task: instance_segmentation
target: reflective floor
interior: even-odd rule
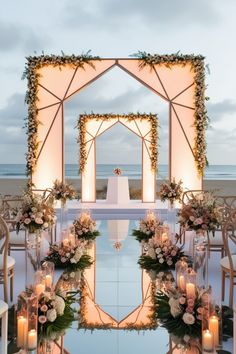
[[[122,220],[101,220],[97,223],[101,234],[96,241],[96,246],[91,248],[90,252],[95,261],[93,266],[85,272],[85,300],[82,305],[82,313],[79,319],[82,328],[78,328],[78,322],[74,321],[73,328],[68,329],[64,338],[64,346],[68,353],[73,354],[132,354],[154,353],[162,354],[171,353],[169,334],[163,328],[149,329],[152,325],[152,290],[149,276],[139,268],[137,262],[141,252],[140,245],[132,235],[132,229],[137,228],[138,220],[132,220],[128,216]],[[213,253],[209,260],[209,282],[212,286],[216,297],[220,297],[220,270],[219,261],[221,256],[217,253]],[[15,303],[17,295],[24,289],[25,281],[25,265],[24,252],[12,252],[12,256],[16,259],[15,296]],[[175,230],[173,213],[168,216],[166,212],[161,215],[163,220],[168,221],[173,231]],[[223,346],[232,353],[232,339]],[[48,247],[48,243],[43,243],[44,253]],[[57,270],[56,274],[57,280],[60,276],[61,272]],[[184,249],[189,250],[188,239]],[[176,349],[173,353],[182,353]],[[228,295],[226,291],[226,300]]]

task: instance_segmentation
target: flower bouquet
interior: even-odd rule
[[[179,224],[187,230],[193,230],[197,232],[201,232],[210,231],[214,232],[220,225],[222,218],[221,208],[217,204],[216,198],[210,193],[199,193],[195,195],[192,194],[191,197],[186,204],[183,204],[178,214],[179,218]]]
[[[92,219],[89,213],[87,213],[83,212],[73,223],[74,228],[76,237],[80,240],[91,241],[95,240],[98,235],[99,237],[100,233],[96,228],[96,221]]]
[[[38,326],[39,340],[46,339],[55,340],[59,337],[64,334],[66,329],[70,327],[74,319],[74,311],[71,306],[75,301],[76,292],[68,292],[67,296],[63,296],[58,292],[54,293],[43,293],[39,296],[38,303]]]
[[[132,235],[140,242],[145,241],[147,241],[154,236],[157,228],[161,225],[162,225],[162,221],[152,213],[148,213],[145,218],[140,220],[139,225],[139,229],[135,229],[132,231]]]
[[[184,254],[181,247],[176,246],[178,245],[172,243],[172,242],[169,238],[163,239],[163,240],[156,236],[153,236],[148,242],[144,244],[143,251],[143,255],[139,259],[138,263],[140,266],[148,271],[152,270],[158,272],[174,268],[176,263]]]
[[[52,195],[56,200],[60,200],[63,204],[65,204],[67,200],[71,200],[75,198],[76,196],[76,192],[74,188],[71,184],[62,182],[63,181],[55,180],[51,191]]]
[[[177,183],[173,177],[173,180],[169,182],[166,182],[160,185],[160,198],[162,202],[166,201],[166,200],[170,201],[170,203],[173,207],[174,202],[177,201],[181,202],[181,198],[183,191],[182,185],[183,183],[181,180]]]
[[[118,168],[113,169],[113,172],[116,176],[120,176],[122,173],[121,169],[117,167]]]
[[[86,244],[80,241],[72,242],[66,239],[59,243],[60,244],[55,244],[51,245],[46,257],[45,257],[44,261],[49,261],[54,263],[56,268],[65,268],[71,271],[82,270],[91,266],[93,262],[92,258],[86,254]]]
[[[16,229],[18,233],[21,227],[23,227],[29,231],[29,233],[33,233],[39,230],[44,230],[48,229],[50,225],[54,223],[55,212],[51,202],[49,199],[47,200],[42,196],[38,194],[29,193],[24,195],[21,209],[19,211],[16,217]]]
[[[186,293],[178,289],[174,289],[172,288],[167,291],[163,290],[161,291],[157,291],[156,300],[156,314],[157,320],[161,323],[162,327],[166,328],[169,333],[179,338],[183,338],[183,336],[190,336],[194,338],[201,338],[202,324],[203,312],[207,310],[208,303],[209,291],[208,289],[201,289],[196,288],[196,293],[192,296],[187,296]]]

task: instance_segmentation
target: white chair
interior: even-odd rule
[[[8,256],[9,234],[9,230],[7,225],[3,218],[0,215],[0,284],[3,284],[4,288],[4,300],[7,304],[8,302],[8,277],[10,280],[10,300],[13,301],[13,291],[14,269],[15,261],[13,257]]]
[[[229,287],[229,307],[233,309],[233,301],[234,285],[236,285],[235,281],[236,273],[236,254],[232,254],[235,252],[236,238],[236,209],[234,209],[228,218],[223,225],[222,232],[225,251],[226,256],[221,259],[220,263],[221,267],[222,281],[222,301],[224,301],[225,293],[225,280],[227,274],[230,282]]]
[[[1,300],[0,301],[0,309],[1,327],[1,337],[0,353],[5,354],[7,354],[8,336],[8,304]]]

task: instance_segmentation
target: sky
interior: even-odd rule
[[[27,116],[27,106],[23,103],[27,84],[21,78],[27,56],[41,53],[54,54],[61,54],[61,50],[67,54],[80,54],[89,50],[92,54],[102,57],[128,57],[139,50],[159,54],[170,54],[179,51],[184,54],[201,54],[206,57],[205,62],[209,64],[210,72],[206,77],[207,85],[207,96],[211,97],[207,105],[208,114],[211,120],[210,126],[207,132],[208,158],[210,164],[236,164],[236,48],[235,44],[236,26],[235,16],[236,4],[235,0],[119,0],[89,0],[85,1],[75,0],[41,0],[37,2],[30,0],[12,0],[7,2],[0,0],[1,9],[0,16],[0,163],[25,163],[25,154],[27,147],[27,136],[23,128],[24,120]],[[107,113],[150,112],[158,114],[160,126],[159,140],[160,163],[167,163],[168,151],[168,110],[166,104],[156,95],[119,69],[115,68],[67,102],[65,106],[65,147],[67,163],[77,163],[79,148],[76,139],[78,133],[74,127],[80,113],[88,112]],[[97,163],[141,163],[141,143],[138,138],[119,125],[97,139]]]

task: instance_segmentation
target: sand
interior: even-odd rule
[[[236,180],[204,180],[204,190],[216,190],[216,195],[236,195]],[[3,195],[9,194],[12,195],[17,195],[22,194],[22,192],[26,186],[26,179],[13,178],[9,179],[3,177],[0,181],[0,194]],[[131,196],[132,199],[141,199],[139,198],[141,187],[141,180],[129,180],[129,184],[130,188]],[[97,182],[98,199],[102,199],[105,198],[106,194],[107,179],[98,179]],[[68,181],[72,183],[79,192],[80,190],[80,179],[69,179]],[[159,186],[162,181],[157,181],[157,191],[159,190]]]

